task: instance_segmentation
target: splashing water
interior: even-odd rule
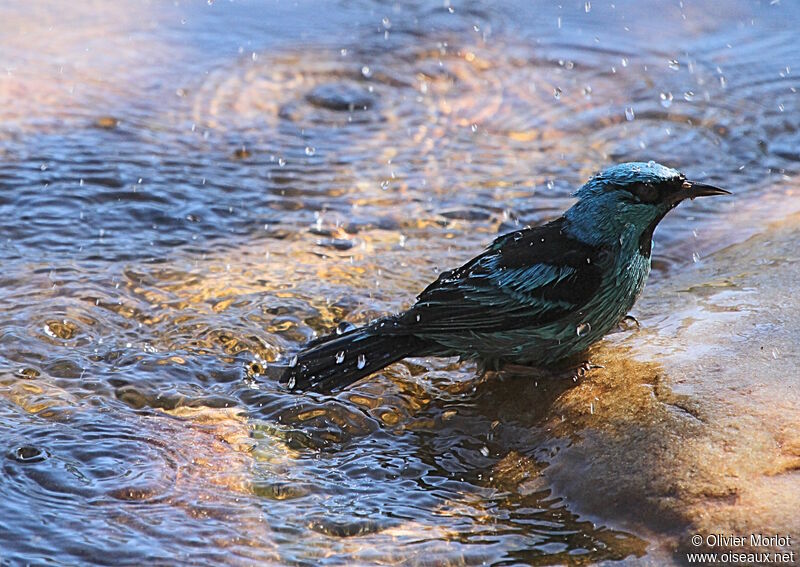
[[[64,19],[50,2],[1,5],[0,57],[7,59],[0,88],[0,186],[3,274],[0,284],[0,433],[5,441],[0,511],[10,532],[0,543],[9,563],[103,563],[112,554],[132,563],[169,563],[188,555],[209,563],[321,564],[423,562],[454,564],[624,560],[646,554],[647,542],[571,512],[570,502],[555,498],[540,471],[555,440],[542,422],[561,386],[478,379],[474,363],[422,357],[397,364],[333,397],[288,393],[268,372],[309,341],[405,308],[428,282],[473,256],[498,235],[552,219],[572,202],[571,192],[595,170],[616,161],[657,159],[711,180],[736,180],[736,210],[760,223],[795,206],[788,181],[800,170],[796,37],[781,24],[799,19],[797,6],[735,2],[730,10],[663,11],[653,2],[609,6],[543,4],[533,14],[523,2],[452,5],[402,3],[388,12],[375,1],[322,9],[314,3],[270,4],[270,19],[258,3],[76,5]],[[726,206],[699,203],[673,212],[656,233],[655,277],[666,277],[710,252],[711,243],[742,237]],[[247,369],[252,360],[260,364],[257,381]],[[588,321],[575,328],[579,336],[590,332]],[[358,369],[374,362],[359,354]]]

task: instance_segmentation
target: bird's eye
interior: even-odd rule
[[[657,187],[649,184],[638,184],[632,188],[632,193],[643,203],[652,203],[658,200],[659,196],[659,191]]]

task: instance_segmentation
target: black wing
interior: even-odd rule
[[[563,233],[564,218],[541,226],[507,234],[496,239],[484,253],[457,269],[443,273],[419,295],[417,303],[408,311],[398,317],[400,323],[413,329],[414,334],[459,332],[470,330],[484,332],[501,331],[546,324],[581,308],[598,289],[603,275],[600,264],[602,249],[576,240]]]

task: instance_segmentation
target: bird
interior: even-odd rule
[[[507,365],[547,368],[580,355],[617,325],[627,314],[644,288],[651,269],[652,236],[659,222],[682,201],[699,197],[732,194],[724,189],[691,180],[675,169],[651,161],[620,163],[597,173],[573,194],[577,200],[561,217],[541,225],[511,232],[498,237],[480,254],[456,269],[444,271],[417,296],[416,303],[408,310],[314,340],[289,360],[279,373],[279,379],[290,391],[332,393],[407,357],[458,356],[463,360],[476,360],[485,368],[499,369]]]

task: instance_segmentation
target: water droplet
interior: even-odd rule
[[[700,261],[700,257],[698,253],[697,252],[693,252],[692,255],[692,259],[694,263],[696,263]]]
[[[278,164],[280,167],[284,167],[286,164],[286,160],[283,158],[279,158],[278,160]]]
[[[548,180],[546,183],[547,188],[551,190],[554,188],[554,181],[552,180]]]
[[[480,453],[485,457],[487,457],[490,455],[490,451],[488,447],[484,446],[480,449]]]
[[[680,66],[678,60],[674,59],[668,61],[668,65],[670,69],[675,71],[679,70]]]
[[[315,155],[316,151],[316,149],[312,146],[306,146],[305,149],[305,153],[307,156],[311,156]]]
[[[421,318],[420,314],[417,314],[416,317],[416,322],[420,322]]]
[[[691,101],[694,99],[695,93],[692,91],[686,91],[683,96],[686,101]]]
[[[670,92],[661,92],[660,95],[660,103],[662,107],[667,108],[671,106],[673,99],[673,94]]]
[[[371,69],[367,65],[363,65],[361,69],[361,72],[364,77],[370,77],[371,73]]]
[[[366,365],[366,358],[364,354],[360,354],[358,357],[357,362],[357,367],[359,370],[364,368]]]
[[[291,376],[288,381],[287,384],[287,385],[290,390],[295,388],[296,384],[296,378],[293,376]]]
[[[558,18],[557,16],[557,28],[560,29],[562,28],[562,19],[560,15]]]
[[[630,61],[626,58],[625,57],[621,58],[621,63],[622,67],[627,67],[629,62]]]
[[[625,116],[627,121],[632,121],[635,119],[635,115],[633,107],[626,107],[625,110]]]
[[[554,93],[553,95],[556,100],[559,100],[562,93],[562,89],[558,87],[555,87],[554,89]]]
[[[289,366],[290,368],[294,368],[297,364],[298,360],[298,356],[296,355],[294,355],[289,361]]]
[[[345,351],[342,350],[337,353],[336,352],[335,358],[336,364],[342,364],[345,358]]]
[[[350,331],[356,328],[352,323],[346,321],[342,321],[337,325],[336,330],[336,335],[341,335]]]
[[[587,97],[587,99],[591,98],[592,90],[591,86],[588,86],[588,85],[583,88],[583,93],[586,99]]]
[[[585,12],[588,13],[591,11],[591,2],[587,1],[586,1],[584,5]]]
[[[478,130],[478,125],[474,123],[471,126],[472,133],[473,132],[477,132]]]
[[[591,327],[590,323],[586,322],[583,322],[576,327],[576,332],[579,337],[581,337],[585,335],[591,331]]]
[[[388,17],[384,17],[382,20],[383,27],[388,30],[389,29],[391,28],[391,22],[389,18]]]

